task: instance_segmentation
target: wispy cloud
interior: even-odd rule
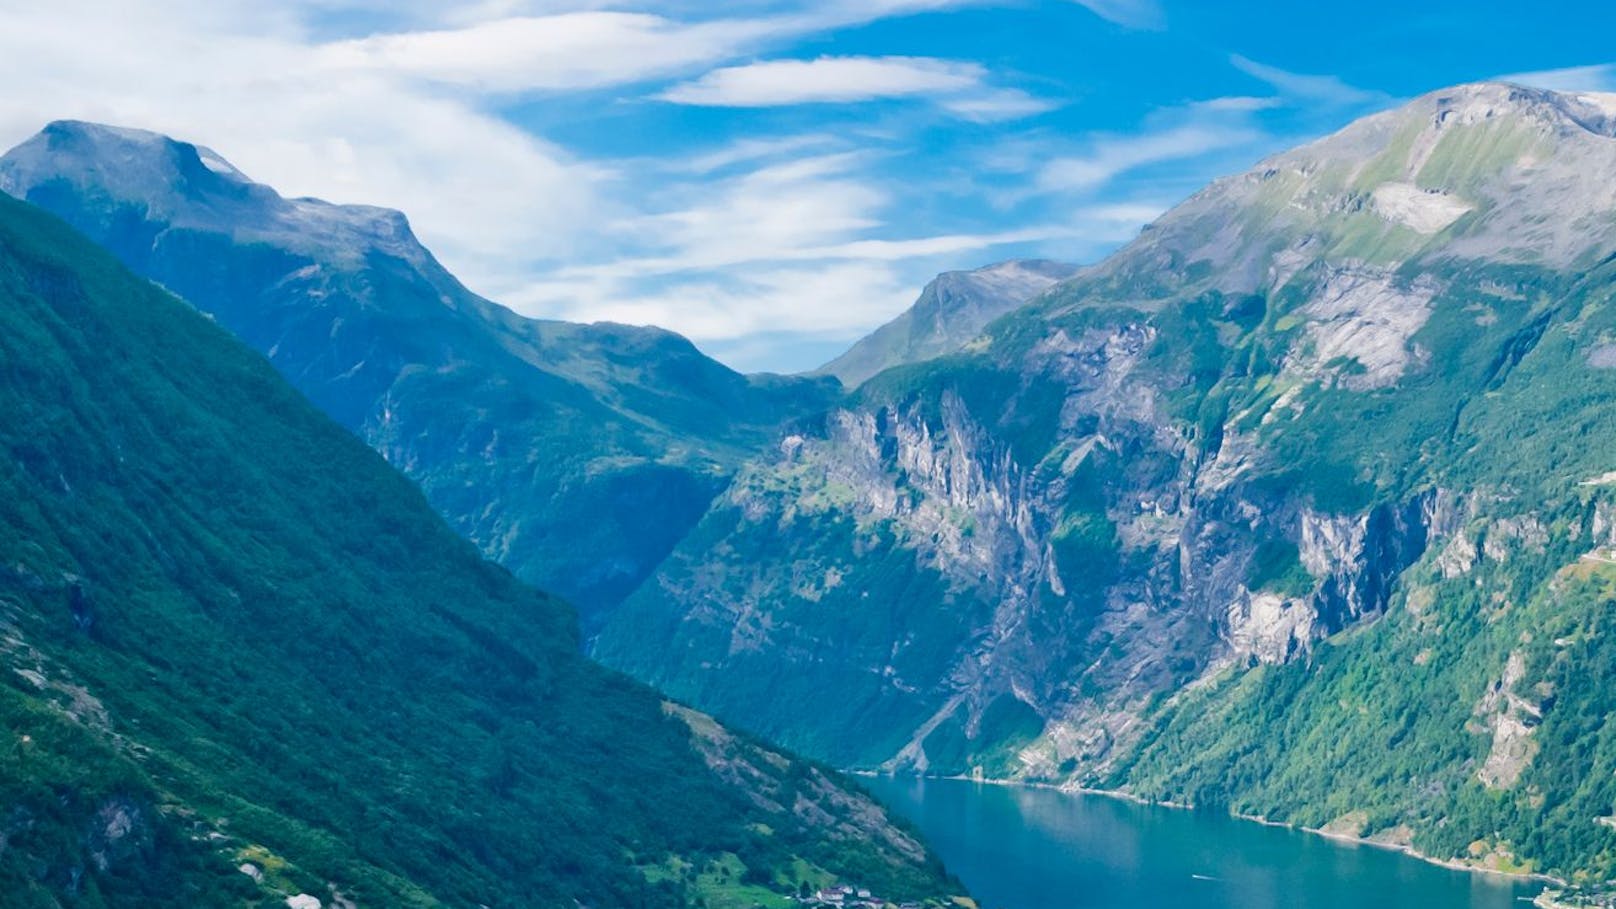
[[[941,99],[939,103],[944,109],[961,118],[979,122],[988,122],[1017,119],[1046,112],[1060,105],[1048,99],[1034,96],[1018,89],[1000,88],[985,88],[978,91],[968,92]]]
[[[556,269],[547,280],[511,290],[524,306],[575,313],[581,307],[620,315],[626,311],[671,312],[671,298],[687,304],[694,293],[745,303],[746,312],[732,311],[727,326],[680,317],[679,326],[699,339],[736,337],[761,325],[813,331],[869,329],[875,320],[896,311],[882,308],[878,282],[869,293],[824,299],[810,312],[796,310],[798,279],[806,262],[845,275],[859,273],[856,264],[896,278],[895,265],[946,256],[979,255],[996,247],[1050,239],[1071,232],[1070,224],[1038,225],[1000,232],[924,234],[896,238],[874,235],[887,227],[887,213],[896,201],[882,181],[864,174],[867,155],[844,152],[768,164],[651,202],[664,209],[622,221],[613,228],[625,241],[618,246],[642,250],[641,256],[615,256]],[[1116,220],[1116,212],[1100,211],[1095,221]]]
[[[1352,86],[1337,76],[1297,73],[1259,62],[1235,53],[1229,60],[1235,68],[1260,81],[1268,84],[1287,100],[1309,103],[1318,103],[1346,107],[1383,103],[1390,98],[1384,93]]]
[[[1281,99],[1273,97],[1237,96],[1226,96],[1190,103],[1189,107],[1210,112],[1226,112],[1249,113],[1273,109],[1282,105]]]
[[[920,95],[951,94],[977,88],[986,73],[981,65],[926,58],[902,57],[822,57],[812,60],[776,60],[714,70],[696,80],[678,85],[662,93],[659,98],[677,103],[709,106],[760,107],[819,102],[841,102]]]
[[[803,28],[796,20],[773,18],[684,23],[653,14],[610,11],[578,11],[545,16],[515,17],[477,23],[459,28],[380,35],[333,43],[321,49],[326,66],[355,72],[385,72],[482,91],[563,90],[593,88],[641,81],[698,67],[726,58]]]
[[[704,175],[754,163],[785,160],[821,154],[840,145],[841,141],[838,137],[822,133],[809,133],[766,138],[738,140],[724,147],[690,157],[670,160],[649,157],[642,162],[644,167],[678,173]]]
[[[939,270],[990,261],[996,248],[1036,240],[1064,239],[1075,249],[1088,245],[1110,246],[1132,237],[1160,208],[1125,205],[1099,205],[1070,209],[1061,223],[996,234],[927,236],[900,240],[864,239],[806,247],[787,247],[777,254],[758,249],[726,257],[737,260],[715,267],[692,268],[690,256],[683,253],[660,259],[618,260],[564,269],[512,292],[510,300],[520,307],[544,310],[564,318],[613,320],[637,324],[674,324],[699,344],[741,368],[805,369],[817,366],[878,324],[911,304],[918,289],[914,264],[920,263],[927,277]]]
[[[998,61],[1019,59],[1002,44],[944,57],[882,55],[878,28],[862,31],[867,55],[814,56],[852,30],[881,19],[970,7],[1019,6],[1005,15],[1035,15],[1019,0],[611,0],[481,0],[449,7],[429,0],[179,0],[142,4],[113,0],[61,0],[9,10],[0,37],[0,80],[28,90],[0,94],[0,145],[21,141],[50,119],[72,117],[150,128],[212,146],[252,176],[288,193],[401,208],[447,266],[478,291],[533,315],[657,323],[736,353],[738,366],[812,366],[793,345],[803,339],[851,339],[902,310],[933,273],[1027,253],[1086,261],[1124,241],[1194,183],[1272,140],[1260,127],[1277,104],[1291,117],[1306,98],[1362,96],[1330,77],[1300,76],[1242,59],[1247,71],[1274,88],[1274,97],[1229,97],[1182,105],[1130,125],[1112,110],[1103,131],[1086,119],[1092,109],[1065,103],[1089,88],[1065,71],[1008,72]],[[1169,24],[1157,0],[1074,0],[1122,29],[1161,29]]]
[[[1248,144],[1262,136],[1254,127],[1239,124],[1223,125],[1191,123],[1141,135],[1105,137],[1095,141],[1086,153],[1050,162],[1039,175],[1038,184],[1043,190],[1058,191],[1088,190],[1102,185],[1114,177],[1143,166],[1198,157],[1216,151]]]
[[[867,0],[861,3],[840,1],[745,14],[747,4],[736,4],[737,16],[678,18],[668,14],[596,8],[595,3],[568,3],[558,10],[534,15],[507,15],[515,4],[498,2],[475,7],[477,18],[462,14],[451,27],[408,30],[328,43],[321,49],[324,65],[353,73],[380,72],[485,92],[566,91],[631,84],[700,70],[807,35],[913,13],[965,5],[968,0]]]
[[[1592,91],[1601,92],[1616,91],[1616,63],[1608,63],[1512,74],[1499,77],[1501,81],[1512,82],[1533,87],[1557,91]]]
[[[1166,27],[1166,18],[1160,5],[1156,0],[1074,0],[1102,18],[1128,28],[1141,29],[1161,29]]]
[[[766,107],[829,102],[847,103],[882,99],[924,97],[935,99],[948,110],[975,119],[996,119],[1025,115],[1049,109],[1050,104],[1013,89],[990,87],[987,68],[977,63],[917,57],[821,57],[811,60],[774,60],[718,69],[662,92],[658,98],[680,104],[720,107]]]

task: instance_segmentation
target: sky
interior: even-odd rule
[[[1027,256],[1091,263],[1137,234],[1140,227],[1209,181],[1417,95],[1461,82],[1502,77],[1563,90],[1616,90],[1616,4],[1605,2],[1267,2],[1263,0],[661,0],[477,0],[455,4],[410,0],[0,0],[0,147],[20,143],[52,119],[73,118],[151,129],[207,146],[283,194],[399,208],[442,262],[473,290],[532,317],[663,325],[739,370],[811,370],[908,306],[935,273]]]

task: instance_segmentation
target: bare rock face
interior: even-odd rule
[[[1479,731],[1491,733],[1491,745],[1485,761],[1476,773],[1477,778],[1489,789],[1509,789],[1514,787],[1539,750],[1534,734],[1543,717],[1541,698],[1552,694],[1552,687],[1531,692],[1519,691],[1527,670],[1523,651],[1517,650],[1510,654],[1498,679],[1488,689],[1474,711],[1482,727]]]
[[[1303,601],[1270,593],[1248,594],[1231,603],[1226,621],[1229,645],[1236,654],[1250,656],[1263,663],[1276,664],[1287,662],[1296,652],[1309,646],[1314,638],[1314,624],[1319,615]]]
[[[1389,274],[1344,269],[1328,276],[1303,311],[1307,316],[1308,345],[1295,352],[1289,368],[1301,377],[1317,378],[1328,372],[1338,372],[1340,384],[1357,391],[1391,386],[1427,355],[1411,340],[1430,316],[1432,300],[1439,289],[1433,281],[1419,278],[1405,286]]]
[[[131,800],[119,798],[105,801],[98,808],[95,815],[95,824],[88,837],[89,853],[92,862],[98,871],[106,872],[118,858],[136,850],[143,841],[143,836],[147,833],[143,809]]]

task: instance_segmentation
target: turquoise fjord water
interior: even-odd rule
[[[987,909],[1394,909],[1526,909],[1542,886],[1516,880],[1447,869],[1392,851],[1214,814],[1143,805],[1109,797],[958,781],[876,777],[862,780],[874,793],[921,828],[942,858]]]

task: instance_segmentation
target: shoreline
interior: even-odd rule
[[[1568,882],[1540,872],[1514,872],[1468,864],[1456,859],[1441,859],[1422,853],[1412,846],[1271,820],[1260,816],[1229,812],[1228,817],[1265,826],[1297,831],[1338,842],[1372,847],[1402,854],[1420,861],[1455,871],[1540,883],[1559,888],[1570,887]],[[1138,805],[1160,807],[1182,811],[1195,811],[1195,805],[1179,802],[1151,800],[1126,791],[1102,789],[1067,784],[974,777],[963,775],[905,775],[866,770],[843,771],[853,777],[880,777],[959,781],[1012,788],[1037,789],[1073,794],[1097,796],[1125,801]]]

